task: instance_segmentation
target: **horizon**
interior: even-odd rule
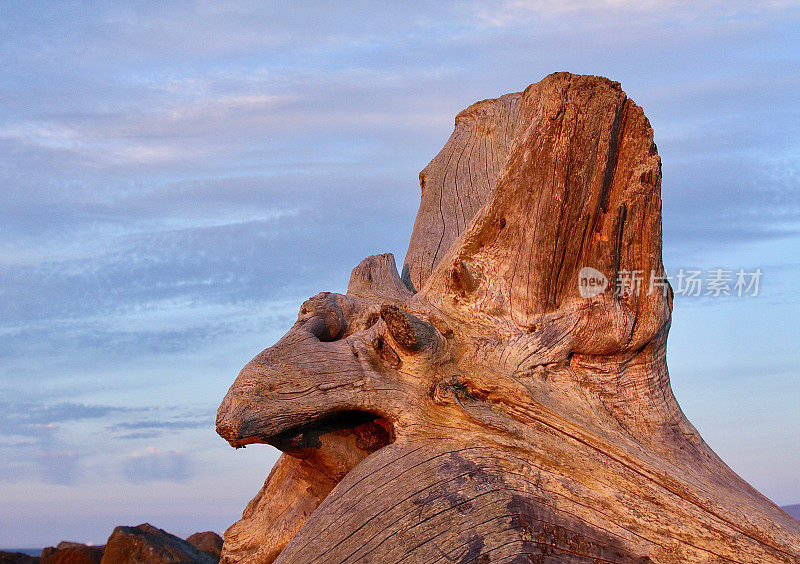
[[[115,526],[147,522],[183,538],[196,531],[225,531],[260,488],[279,452],[263,444],[235,452],[214,431],[215,410],[240,368],[289,329],[303,300],[321,291],[345,291],[351,269],[368,255],[392,251],[401,268],[419,202],[418,174],[446,143],[456,114],[476,101],[517,91],[555,71],[602,75],[618,82],[650,119],[663,165],[663,256],[668,272],[762,271],[757,296],[676,295],[667,358],[674,393],[686,415],[721,458],[757,489],[781,506],[800,504],[800,386],[796,384],[800,217],[800,123],[796,101],[800,77],[800,7],[779,0],[755,8],[744,2],[644,2],[586,0],[385,6],[362,3],[299,8],[288,2],[269,8],[246,2],[115,5],[27,3],[6,5],[0,17],[0,55],[6,78],[0,86],[0,162],[5,196],[0,202],[0,382],[2,413],[0,480],[0,547],[53,546],[62,540],[103,544]]]

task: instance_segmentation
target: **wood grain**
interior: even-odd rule
[[[623,272],[640,271],[646,276],[664,276],[661,255],[661,165],[647,117],[616,83],[601,77],[555,73],[521,92],[477,103],[458,115],[453,136],[420,175],[421,203],[401,277],[390,254],[369,257],[353,270],[347,295],[323,293],[304,303],[296,324],[283,339],[254,358],[237,377],[219,409],[216,429],[234,447],[262,441],[286,452],[241,520],[226,533],[222,562],[332,563],[337,562],[660,562],[800,562],[800,525],[734,473],[706,444],[682,412],[671,391],[666,362],[666,344],[672,309],[671,291],[615,292],[614,282]],[[585,298],[579,287],[583,267],[594,268],[613,283],[595,295]]]

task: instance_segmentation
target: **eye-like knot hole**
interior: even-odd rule
[[[343,315],[328,310],[328,312],[320,312],[310,318],[304,322],[303,327],[321,342],[331,342],[340,339],[346,330],[346,324]]]
[[[323,292],[307,300],[301,306],[298,321],[305,330],[322,342],[329,342],[339,340],[344,336],[347,329],[347,321],[335,295],[328,292]]]

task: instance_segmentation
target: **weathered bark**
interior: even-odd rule
[[[420,289],[443,256],[488,199],[501,172],[517,128],[521,93],[511,93],[498,98],[478,102],[456,115],[454,132],[442,150],[420,174],[421,203],[412,234],[403,272],[403,281],[411,289]]]
[[[660,162],[646,116],[615,83],[603,78],[556,73],[520,93],[475,104],[457,116],[455,131],[443,150],[421,174],[422,201],[400,281],[390,254],[367,258],[353,271],[347,295],[321,293],[304,304],[296,324],[279,343],[261,353],[243,369],[218,409],[217,431],[234,446],[266,441],[285,452],[261,492],[226,535],[223,561],[276,562],[797,562],[800,558],[800,525],[735,474],[712,452],[682,413],[670,389],[665,354],[671,307],[670,291],[615,292],[614,284],[587,297],[579,289],[582,268],[592,267],[614,282],[622,273],[640,271],[648,278],[661,276]]]

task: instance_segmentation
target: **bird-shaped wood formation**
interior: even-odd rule
[[[601,77],[555,73],[521,92],[479,102],[457,115],[452,137],[420,175],[421,203],[401,277],[390,254],[368,257],[353,270],[347,294],[321,293],[303,304],[297,322],[279,342],[259,354],[241,372],[218,409],[217,430],[232,446],[266,442],[284,453],[240,520],[225,535],[223,562],[337,563],[532,562],[800,562],[800,525],[738,476],[709,448],[683,414],[671,392],[665,356],[673,300],[661,262],[661,167],[648,118],[616,83]]]

